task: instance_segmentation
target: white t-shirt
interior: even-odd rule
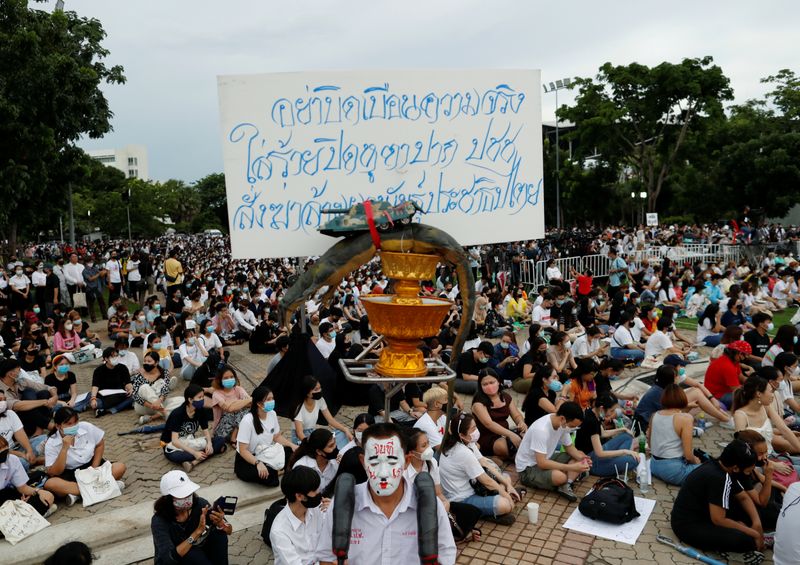
[[[202,340],[204,348],[208,351],[214,348],[218,349],[222,348],[222,343],[218,335],[212,332],[212,335],[203,335],[198,338]]]
[[[558,267],[550,267],[546,269],[546,276],[548,280],[563,280],[563,275]]]
[[[35,287],[39,287],[46,286],[46,276],[44,273],[37,270],[37,271],[33,272],[31,276],[32,284]]]
[[[657,330],[647,340],[645,348],[645,355],[648,357],[655,356],[659,356],[668,349],[673,347],[671,339],[662,330]]]
[[[783,279],[779,279],[774,285],[772,293],[772,297],[777,300],[785,300],[787,297],[787,291],[789,290],[789,286],[787,284]]]
[[[109,259],[105,264],[105,268],[108,272],[109,282],[112,283],[121,283],[121,268],[119,260],[113,260]]]
[[[776,528],[773,555],[774,565],[794,565],[800,562],[800,538],[797,534],[800,529],[800,504],[794,503],[800,496],[800,482],[796,482],[788,487],[783,499],[782,509],[779,515]]]
[[[484,470],[474,452],[460,441],[446,454],[442,452],[439,463],[440,479],[442,488],[446,498],[452,502],[459,502],[476,493],[469,482],[482,474]]]
[[[10,447],[16,446],[13,436],[16,432],[23,428],[22,422],[14,411],[10,410],[6,410],[3,417],[0,417],[0,437],[4,437]]]
[[[304,430],[308,429],[312,429],[316,427],[319,415],[321,411],[327,410],[327,405],[325,399],[321,397],[321,399],[314,401],[314,408],[310,411],[307,410],[304,402],[303,402],[297,415],[293,420],[302,422],[302,427]]]
[[[539,306],[534,307],[532,314],[532,321],[539,324],[544,327],[553,327],[553,322],[551,318],[551,312],[549,308],[545,308],[541,305],[537,305]]]
[[[643,321],[638,316],[634,318],[634,326],[631,330],[631,333],[635,342],[640,343],[642,335],[642,331],[645,327]]]
[[[426,433],[430,446],[435,448],[442,442],[445,429],[446,419],[446,415],[442,414],[435,423],[427,412],[414,423],[414,428],[422,430]]]
[[[571,348],[573,356],[577,358],[591,354],[600,349],[600,340],[596,339],[592,342],[590,342],[587,335],[583,334],[576,339]]]
[[[13,288],[20,290],[24,290],[26,288],[30,285],[30,280],[25,274],[19,275],[16,274],[9,279],[9,285]]]
[[[239,431],[237,437],[237,452],[240,452],[240,444],[247,444],[249,452],[256,454],[260,446],[267,447],[274,443],[274,437],[280,430],[278,419],[274,411],[267,412],[266,420],[261,420],[262,432],[258,435],[254,427],[252,413],[246,414],[242,419],[239,425]]]
[[[318,562],[315,558],[315,552],[324,522],[324,518],[320,508],[312,508],[307,510],[305,520],[301,521],[295,516],[290,508],[286,506],[277,514],[270,531],[270,538],[275,565],[314,565]]]
[[[616,329],[612,337],[611,343],[612,347],[618,347],[623,348],[630,344],[634,343],[633,335],[631,329],[621,324]]]
[[[128,368],[129,374],[132,374],[136,371],[140,369],[141,365],[136,352],[130,348],[126,350],[125,355],[119,355],[120,363],[124,365]]]
[[[718,335],[715,332],[711,331],[713,327],[713,323],[711,319],[705,318],[702,324],[697,324],[697,341],[703,341],[706,337]]]
[[[105,432],[99,428],[87,422],[78,422],[78,432],[75,438],[74,445],[68,449],[66,461],[66,469],[75,469],[90,462],[94,456],[95,449],[97,445],[103,438]],[[53,465],[57,459],[62,448],[63,440],[62,435],[58,432],[48,438],[45,445],[45,466],[49,467]]]
[[[559,442],[566,447],[572,445],[572,439],[569,432],[565,429],[560,428],[554,429],[552,423],[551,414],[547,414],[533,422],[522,439],[515,460],[517,472],[522,472],[529,467],[537,466],[535,453],[541,453],[548,459],[552,457]]]
[[[336,344],[335,340],[328,341],[321,337],[316,341],[316,346],[324,358],[328,360],[328,358],[335,348]]]
[[[133,282],[137,282],[141,281],[141,276],[139,268],[140,261],[136,261],[129,259],[126,264],[127,276],[128,280]]]

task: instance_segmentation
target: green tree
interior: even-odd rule
[[[223,173],[212,173],[196,181],[193,186],[199,197],[201,210],[199,215],[195,219],[192,225],[192,232],[199,232],[205,229],[215,228],[227,232],[229,224],[228,219],[227,201],[225,185],[225,178]]]
[[[63,203],[66,186],[59,183],[75,174],[73,145],[83,135],[96,139],[111,130],[110,121],[112,114],[100,87],[104,83],[123,83],[125,79],[121,66],[107,66],[103,61],[109,53],[101,44],[106,35],[98,20],[78,17],[74,12],[46,12],[30,8],[26,0],[3,0],[0,4],[0,196],[4,204],[0,209],[0,226],[5,226],[5,235],[14,247],[20,226],[32,224],[39,212],[54,203]]]
[[[560,118],[574,122],[577,128],[571,135],[576,142],[579,160],[595,152],[600,154],[599,159],[613,169],[619,168],[622,177],[636,177],[648,194],[648,211],[655,211],[661,191],[682,155],[682,148],[689,134],[702,121],[724,120],[723,101],[733,98],[728,79],[710,57],[683,60],[680,64],[665,62],[651,68],[637,63],[624,66],[603,65],[595,79],[583,78],[576,81],[579,91],[574,107],[563,106],[557,110]]]

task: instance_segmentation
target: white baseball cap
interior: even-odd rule
[[[163,496],[170,495],[176,498],[184,498],[194,493],[200,488],[197,484],[190,480],[186,473],[181,470],[172,470],[162,476],[160,483],[160,491]]]

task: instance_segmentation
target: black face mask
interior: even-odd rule
[[[318,507],[321,503],[322,497],[321,493],[316,494],[318,495],[312,496],[306,495],[306,500],[301,501],[302,505],[307,508],[314,508]]]
[[[9,450],[7,449],[2,452],[0,452],[0,464],[1,464],[5,463],[7,459],[9,454]]]
[[[339,453],[339,450],[337,446],[333,451],[329,452],[323,452],[324,457],[329,460],[333,460],[337,458]]]
[[[312,399],[317,400],[323,399],[322,398],[323,396],[321,390],[320,392],[316,392],[312,393]]]
[[[150,372],[154,370],[155,366],[156,365],[148,364],[143,364],[142,367],[146,372]]]

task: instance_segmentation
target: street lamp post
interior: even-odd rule
[[[645,224],[645,211],[644,204],[647,198],[647,192],[642,190],[639,194],[639,196],[641,201],[640,205],[641,215],[641,224]]]
[[[69,234],[70,244],[74,250],[76,244],[75,233],[74,211],[73,208],[73,194],[71,182],[68,182],[68,192],[69,224]],[[55,12],[63,12],[64,4],[64,0],[57,0],[55,7]]]
[[[557,114],[558,108],[558,90],[570,88],[572,83],[571,78],[564,78],[564,79],[549,83],[549,89],[547,85],[543,85],[544,93],[555,93],[556,110],[555,117],[555,127],[556,133],[555,137],[556,155],[556,200],[557,228],[561,229],[560,191],[559,166],[560,168],[559,151],[559,119]]]

